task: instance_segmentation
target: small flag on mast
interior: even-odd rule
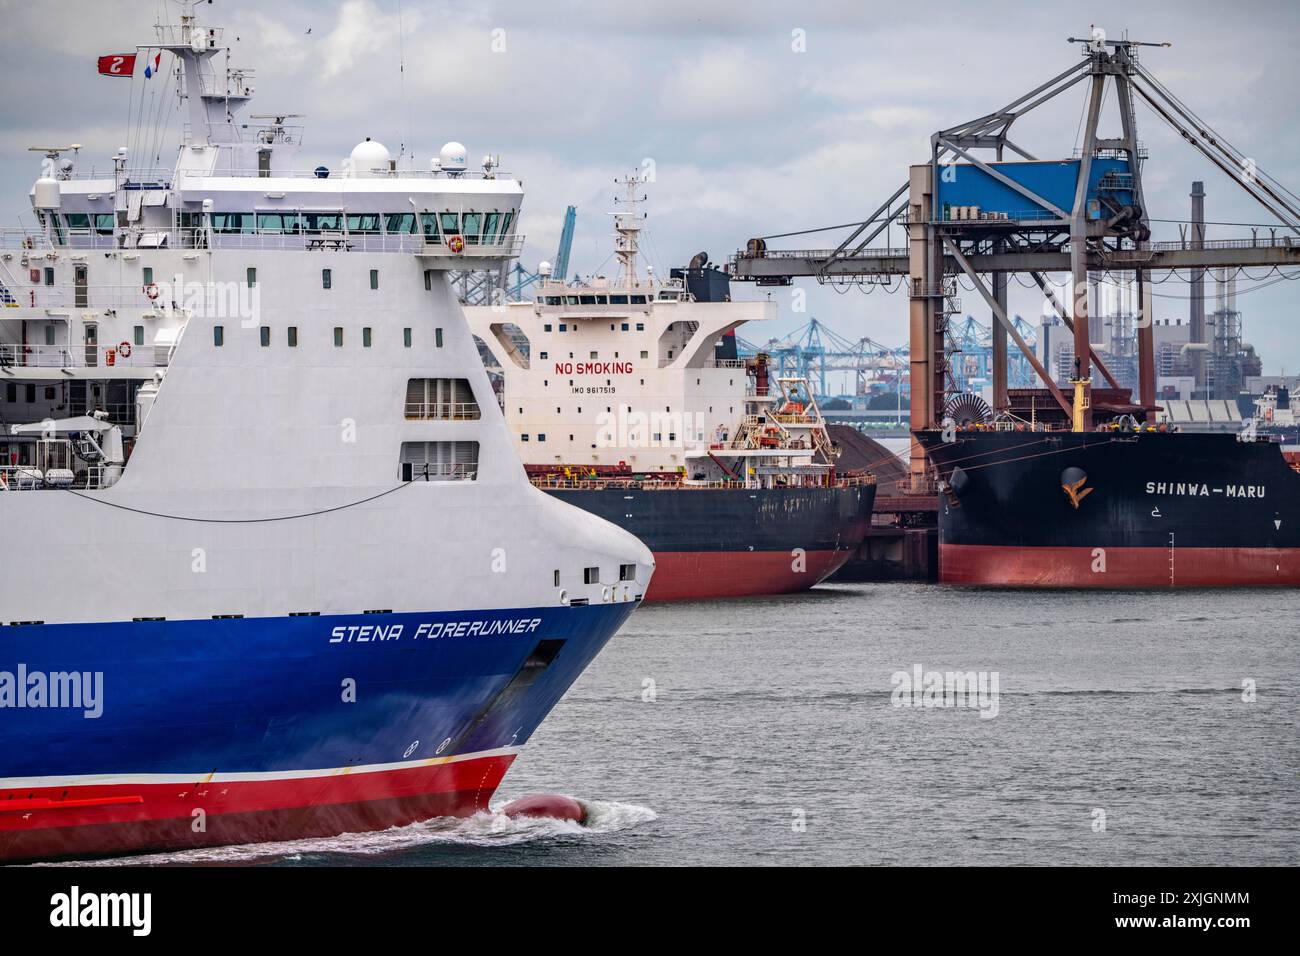
[[[133,75],[136,58],[136,54],[122,54],[120,55],[108,55],[97,57],[98,73],[102,75],[129,78]]]
[[[161,55],[161,50],[155,56],[152,64],[151,65],[147,63],[144,74],[146,79],[150,78],[159,71]]]

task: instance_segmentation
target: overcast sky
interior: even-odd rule
[[[525,184],[525,266],[553,258],[565,205],[579,207],[571,270],[608,272],[614,179],[653,160],[646,253],[658,270],[682,264],[699,250],[722,262],[750,237],[850,222],[868,214],[905,180],[907,165],[926,159],[930,133],[997,109],[1075,62],[1080,50],[1064,41],[1098,24],[1110,34],[1174,44],[1142,53],[1144,64],[1222,134],[1280,181],[1300,193],[1300,136],[1296,122],[1300,5],[1293,2],[1035,3],[707,2],[426,2],[407,0],[397,0],[276,1],[220,0],[200,7],[201,22],[226,27],[236,63],[257,69],[257,95],[251,111],[307,113],[302,166],[337,165],[366,135],[415,154],[423,168],[445,140],[461,140],[473,159],[491,151]],[[30,214],[27,195],[39,165],[26,146],[80,142],[82,165],[106,166],[112,150],[126,143],[131,87],[163,116],[176,117],[161,80],[119,80],[95,76],[95,57],[149,43],[156,14],[178,10],[173,0],[0,0],[0,61],[9,94],[0,105],[0,211],[7,226]],[[1144,180],[1153,218],[1187,219],[1190,181],[1205,179],[1210,222],[1262,223],[1268,216],[1139,104],[1139,134],[1150,150]],[[788,290],[771,293],[782,306],[778,326],[741,332],[753,342],[795,329],[814,315],[845,336],[901,344],[906,338],[906,299],[886,292],[839,294],[806,281],[808,312],[793,314]],[[1257,290],[1239,284],[1246,340],[1257,345],[1269,373],[1300,371],[1291,282]],[[1015,139],[1040,158],[1068,157],[1077,144],[1083,88],[1079,87],[1019,123]],[[1186,285],[1171,282],[1157,289],[1157,319],[1187,317]],[[841,233],[771,241],[771,248],[834,246]],[[1013,310],[1034,317],[1042,307],[1027,291],[1014,294]],[[1211,225],[1209,238],[1240,236],[1242,228]],[[1177,238],[1176,225],[1157,224],[1157,238]],[[175,124],[160,155],[170,165]]]

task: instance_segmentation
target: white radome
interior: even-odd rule
[[[467,151],[465,146],[458,142],[452,141],[443,145],[439,153],[440,166],[443,170],[455,172],[464,171],[467,167]]]
[[[353,176],[357,178],[370,178],[388,173],[391,156],[387,148],[382,144],[367,137],[364,141],[358,144],[351,152],[350,159]]]

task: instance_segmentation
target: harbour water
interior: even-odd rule
[[[1295,865],[1300,862],[1300,710],[1294,690],[1300,598],[1296,591],[1072,592],[995,592],[909,585],[828,585],[801,595],[742,601],[648,606],[639,610],[566,695],[509,772],[493,806],[530,792],[565,792],[592,805],[592,826],[484,815],[332,840],[172,854],[111,862],[232,862],[298,865],[909,864]],[[996,717],[974,708],[896,706],[893,674],[923,671],[975,671],[997,676]]]

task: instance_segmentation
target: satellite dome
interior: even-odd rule
[[[445,171],[453,173],[463,172],[467,167],[467,151],[465,146],[459,142],[451,141],[442,146],[439,153],[440,168]]]
[[[537,268],[538,275],[545,277],[548,277],[552,271],[552,265],[547,261],[541,261]]]
[[[390,166],[390,153],[384,145],[367,137],[352,150],[350,157],[353,176],[359,178],[369,178],[388,174]]]
[[[33,189],[33,204],[35,208],[45,210],[57,210],[61,208],[60,182],[52,177],[42,177],[36,180]]]

